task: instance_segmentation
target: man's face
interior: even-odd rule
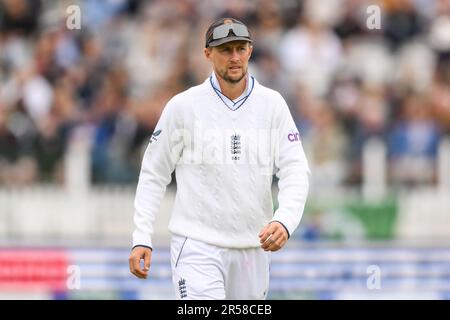
[[[216,47],[205,48],[205,55],[212,63],[216,74],[224,80],[231,83],[238,83],[246,75],[248,68],[248,62],[252,52],[252,48],[247,41],[232,41]]]

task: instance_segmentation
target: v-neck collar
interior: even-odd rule
[[[255,78],[248,73],[247,74],[247,82],[246,89],[241,96],[234,100],[232,100],[222,93],[220,89],[220,86],[214,71],[213,71],[209,79],[211,87],[220,99],[230,110],[235,111],[241,107],[246,101],[252,92],[255,84]]]

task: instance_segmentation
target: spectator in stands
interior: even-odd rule
[[[409,95],[403,100],[401,117],[390,132],[388,141],[390,174],[393,183],[397,185],[402,184],[413,186],[426,183],[428,184],[436,182],[436,159],[440,137],[440,133],[436,124],[433,120],[428,102],[424,97],[413,95]]]
[[[312,91],[313,95],[323,96],[328,91],[331,78],[336,71],[339,64],[342,52],[340,40],[331,30],[330,21],[333,21],[333,6],[324,6],[322,2],[310,0],[305,2],[305,8],[301,17],[299,17],[298,24],[295,28],[287,32],[281,41],[279,51],[279,58],[284,72],[291,82],[298,83]],[[326,2],[331,5],[331,0]]]

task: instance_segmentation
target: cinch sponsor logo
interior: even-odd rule
[[[288,134],[288,139],[290,142],[299,141],[300,141],[300,137],[298,132],[296,133],[292,133]]]

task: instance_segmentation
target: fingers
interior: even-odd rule
[[[262,243],[266,242],[269,237],[275,230],[276,226],[272,225],[274,224],[269,223],[269,224],[265,226],[262,230],[259,235],[260,239],[260,243],[262,244]]]
[[[288,237],[284,228],[281,224],[276,222],[272,222],[267,225],[259,234],[260,238],[261,248],[266,251],[276,251],[283,247],[287,241]]]
[[[137,269],[135,260],[137,259],[135,258],[130,256],[129,261],[129,268],[131,273],[137,277],[140,278],[140,275],[138,275],[136,269]]]
[[[150,249],[142,248],[135,248],[130,256],[129,260],[129,264],[130,272],[137,277],[141,279],[145,279],[147,278],[151,260],[151,251]],[[144,260],[144,267],[145,268],[141,269],[140,262],[143,258]]]
[[[150,267],[151,256],[150,251],[145,251],[144,256],[144,271],[147,272],[149,271]]]
[[[284,246],[287,241],[287,239],[285,239],[281,234],[280,238],[277,239],[270,243],[270,245],[266,248],[263,250],[268,251],[276,251],[280,249]]]
[[[129,264],[130,262],[130,272],[140,279],[146,279],[147,277],[147,271],[141,270],[140,265],[140,260],[142,260],[138,257],[130,257]]]
[[[281,248],[281,247],[284,243],[282,240],[282,233],[278,230],[275,231],[272,235],[271,234],[263,244],[262,242],[261,248],[262,248],[266,251],[275,251]]]

